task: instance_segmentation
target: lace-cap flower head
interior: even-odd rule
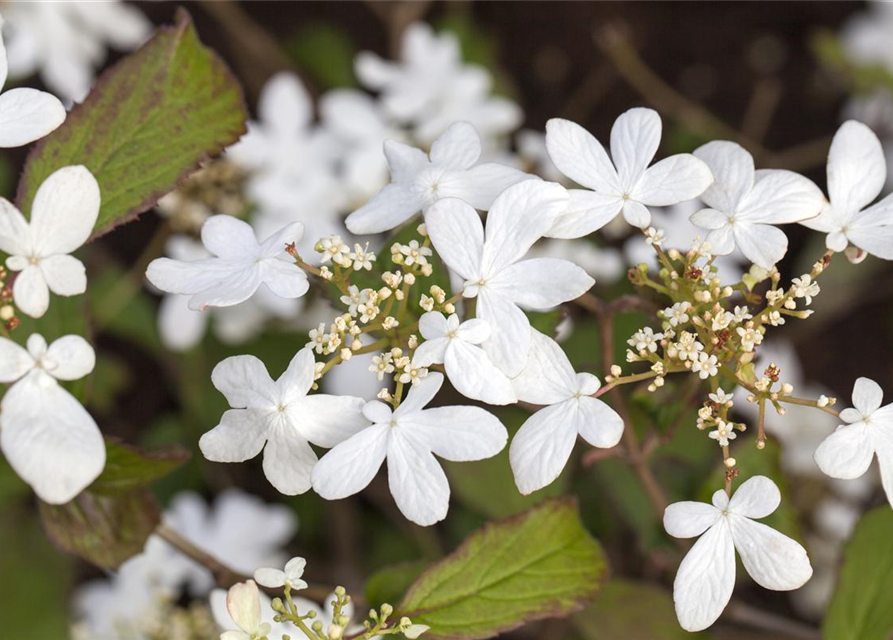
[[[439,373],[432,373],[411,387],[406,397],[396,410],[379,401],[368,402],[362,411],[373,424],[331,449],[314,468],[312,474],[313,489],[327,500],[346,498],[364,489],[373,479],[383,462],[387,459],[389,487],[401,512],[410,520],[422,526],[431,525],[445,518],[448,510],[450,491],[447,477],[434,455],[453,461],[474,461],[492,457],[504,448],[508,437],[506,429],[496,417],[481,408],[466,406],[452,406],[424,409],[440,389],[445,378]]]
[[[7,200],[0,198],[0,250],[9,254],[6,264],[13,272],[18,272],[13,288],[14,302],[23,313],[36,318],[42,317],[48,309],[50,291],[63,297],[85,293],[87,282],[84,265],[70,254],[86,242],[94,228],[100,210],[100,187],[88,168],[81,166],[69,166],[55,171],[39,187],[33,201],[30,222]]]
[[[568,211],[557,220],[548,235],[560,238],[578,238],[600,229],[621,212],[629,224],[645,229],[652,219],[648,206],[668,206],[698,197],[713,181],[712,173],[703,162],[690,154],[673,155],[650,166],[660,144],[662,125],[659,115],[651,109],[635,108],[619,115],[611,131],[610,157],[599,141],[587,131],[571,121],[555,118],[547,123],[546,143],[551,159],[562,173],[587,189],[571,189]]]
[[[828,155],[827,174],[829,201],[818,217],[803,221],[803,225],[815,230],[827,233],[826,244],[828,248],[840,252],[850,244],[868,253],[887,260],[893,260],[893,193],[875,204],[870,205],[880,194],[887,179],[887,165],[883,149],[877,136],[864,124],[849,119],[835,133]]]
[[[27,342],[27,350],[8,339],[0,337],[0,383],[11,384],[0,404],[0,447],[12,467],[35,491],[43,501],[53,504],[61,504],[69,501],[90,484],[103,470],[106,457],[105,443],[95,421],[76,398],[60,385],[58,381],[78,380],[93,371],[96,357],[91,346],[80,336],[70,335],[60,338],[49,345],[41,335],[32,333]]]
[[[797,589],[807,582],[812,575],[812,569],[805,549],[794,540],[755,520],[768,516],[778,508],[781,498],[778,488],[773,481],[764,476],[754,476],[740,485],[731,498],[722,490],[715,492],[711,504],[690,501],[675,503],[666,508],[663,521],[666,532],[677,538],[700,537],[682,561],[674,582],[674,599],[677,616],[682,627],[691,632],[706,629],[717,620],[728,603],[734,589],[736,568],[735,549],[739,554],[746,571],[757,583],[767,589],[782,591]]]

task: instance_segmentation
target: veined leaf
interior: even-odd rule
[[[208,158],[219,153],[244,133],[247,114],[240,86],[222,60],[200,42],[188,12],[179,10],[176,25],[161,28],[143,47],[108,70],[101,76],[83,104],[74,107],[63,125],[36,145],[29,154],[17,196],[18,207],[28,215],[37,188],[53,171],[68,165],[86,165],[100,184],[102,204],[93,236],[98,236],[144,212]]]
[[[566,616],[584,607],[600,589],[608,571],[607,562],[600,545],[583,527],[576,502],[567,499],[547,501],[520,515],[488,525],[473,534],[453,553],[429,568],[413,585],[398,608],[399,614],[411,617],[414,622],[432,627],[425,635],[430,640],[460,639],[467,640],[490,638],[534,620]]]
[[[147,485],[175,470],[189,458],[189,453],[180,447],[172,446],[161,450],[147,452],[107,437],[106,442],[106,466],[102,473],[87,490],[96,493],[106,495],[123,493]]]

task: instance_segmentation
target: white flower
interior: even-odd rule
[[[573,367],[562,349],[554,340],[531,328],[531,344],[530,355],[526,368],[513,382],[519,398],[524,401],[547,406],[533,414],[522,426],[513,439],[510,448],[510,461],[517,487],[525,495],[544,487],[556,479],[564,469],[579,435],[594,447],[607,448],[615,446],[621,438],[624,426],[621,417],[602,400],[590,397],[601,387],[598,378],[588,373],[575,373]]]
[[[736,332],[740,338],[742,346],[745,352],[750,352],[754,350],[754,347],[760,345],[763,339],[763,334],[756,330],[751,326],[746,327],[737,327]]]
[[[27,144],[45,136],[62,124],[66,117],[66,112],[61,102],[54,96],[48,93],[29,88],[14,88],[6,91],[0,97],[0,147],[17,147]],[[8,67],[7,62],[7,50],[0,36],[0,90],[6,84]]]
[[[854,408],[843,409],[838,417],[847,424],[838,426],[836,430],[822,442],[815,453],[815,461],[824,473],[834,478],[853,479],[862,476],[869,468],[872,458],[877,455],[883,485],[889,501],[893,506],[893,403],[882,407],[883,391],[877,383],[867,378],[861,377],[855,382],[852,400]]]
[[[380,100],[386,112],[399,121],[415,124],[415,137],[426,144],[438,137],[451,124],[458,121],[469,121],[488,138],[506,133],[516,128],[523,117],[518,106],[505,98],[491,95],[492,80],[489,73],[482,67],[464,64],[458,37],[450,32],[434,33],[430,26],[424,23],[413,23],[406,28],[401,42],[401,60],[397,63],[383,60],[374,53],[362,52],[356,58],[355,67],[357,78],[367,87],[380,93]]]
[[[238,583],[230,588],[226,597],[226,607],[230,617],[239,630],[227,630],[220,636],[220,640],[260,640],[267,637],[272,631],[271,623],[263,621],[260,594],[256,584],[252,579],[242,583]]]
[[[0,447],[13,469],[29,484],[43,501],[53,504],[67,503],[88,486],[103,470],[106,457],[105,443],[95,422],[79,401],[59,384],[58,380],[77,380],[89,374],[95,366],[95,355],[91,346],[80,336],[70,335],[57,339],[50,346],[40,334],[32,334],[27,341],[27,350],[8,339],[0,337],[0,383],[11,384],[0,404]]]
[[[432,373],[411,388],[395,412],[382,402],[373,401],[366,404],[362,411],[373,424],[329,451],[314,468],[312,478],[314,490],[326,500],[340,499],[354,494],[366,487],[387,458],[389,485],[398,507],[409,520],[424,526],[431,525],[445,518],[448,510],[450,490],[446,476],[434,455],[453,461],[469,461],[489,458],[500,452],[507,442],[507,430],[495,416],[478,407],[453,406],[424,409],[443,385],[443,374]]]
[[[100,66],[106,58],[105,43],[123,51],[131,50],[143,42],[151,33],[152,25],[139,9],[122,2],[60,2],[10,3],[3,7],[8,44],[9,70],[13,77],[21,78],[39,71],[43,80],[49,88],[69,101],[83,101],[93,81],[94,68]]]
[[[713,431],[709,432],[708,436],[712,439],[715,439],[720,446],[724,447],[729,445],[729,441],[736,439],[737,435],[734,430],[734,423],[723,421],[725,420],[718,419],[716,425],[717,428]]]
[[[319,394],[307,395],[314,381],[315,369],[313,352],[303,348],[294,357],[285,373],[274,383],[261,361],[253,356],[237,356],[228,358],[217,365],[212,373],[212,383],[226,398],[233,410],[225,412],[219,425],[202,436],[198,444],[207,459],[219,462],[242,462],[254,457],[264,450],[264,472],[271,484],[286,495],[302,494],[310,488],[310,473],[318,458],[309,443],[329,449],[354,434],[368,424],[361,413],[363,402],[360,398]]]
[[[734,586],[736,569],[735,552],[736,548],[748,574],[764,588],[779,591],[798,589],[812,576],[812,569],[805,549],[796,541],[755,520],[769,516],[780,504],[780,493],[774,482],[765,476],[755,476],[742,483],[730,500],[723,489],[713,493],[712,505],[698,502],[678,502],[667,507],[663,520],[666,531],[677,539],[701,536],[682,561],[674,582],[674,597],[676,613],[683,628],[693,632],[705,629],[715,622],[730,600]]]
[[[423,265],[428,264],[427,258],[433,254],[431,247],[420,247],[418,240],[411,240],[408,245],[400,245],[400,253],[404,255],[403,264],[408,267],[414,264]]]
[[[828,248],[839,252],[844,251],[849,243],[873,255],[888,260],[893,259],[893,196],[889,195],[872,206],[868,206],[880,195],[887,178],[887,166],[882,146],[876,135],[864,124],[850,120],[842,125],[835,135],[828,156],[827,174],[829,201],[820,216],[802,223],[809,228],[827,233],[826,244]]]
[[[684,361],[687,359],[693,362],[697,361],[700,353],[704,349],[704,345],[697,340],[695,335],[689,332],[683,331],[680,336],[680,340],[676,345],[678,352],[678,357]]]
[[[702,352],[698,354],[697,358],[691,358],[692,362],[691,371],[698,373],[701,379],[706,379],[709,377],[717,375],[718,371],[718,366],[717,357],[713,355],[708,356],[708,354]]]
[[[494,163],[478,164],[482,151],[480,136],[474,127],[466,122],[457,122],[451,126],[433,143],[429,156],[419,149],[391,140],[385,143],[384,150],[391,171],[392,181],[363,206],[349,215],[346,221],[347,228],[354,234],[378,233],[397,227],[420,211],[427,212],[432,205],[444,198],[460,198],[475,208],[485,210],[489,209],[497,195],[509,186],[532,177],[516,169]]]
[[[663,310],[664,317],[671,326],[675,327],[688,322],[690,318],[688,312],[691,308],[691,303],[686,301],[676,303],[672,306]]]
[[[419,329],[425,340],[414,352],[411,366],[418,368],[442,363],[450,381],[459,393],[469,398],[495,405],[515,404],[517,399],[510,380],[491,361],[481,346],[491,336],[491,327],[485,320],[473,319],[461,323],[457,315],[453,314],[447,318],[439,312],[427,312],[420,318]]]
[[[649,168],[660,143],[662,125],[659,115],[651,109],[633,108],[620,115],[615,122],[611,132],[611,158],[597,139],[579,125],[563,119],[553,119],[548,122],[546,140],[550,156],[561,172],[589,190],[572,189],[570,207],[549,232],[551,237],[572,238],[588,235],[606,224],[622,211],[627,223],[643,229],[648,227],[651,217],[648,207],[673,205],[699,196],[712,183],[712,176],[705,163],[690,154],[678,154],[660,161]]]
[[[717,388],[716,392],[708,394],[708,398],[712,401],[721,406],[728,404],[730,407],[735,395],[726,393],[722,388]]]
[[[84,265],[70,254],[87,241],[97,220],[100,207],[100,191],[98,183],[86,167],[77,165],[61,168],[50,175],[39,187],[33,201],[30,222],[7,200],[0,198],[0,250],[10,255],[5,264],[13,271],[19,272],[13,287],[14,300],[19,309],[27,315],[37,318],[44,316],[49,304],[49,291],[66,297],[85,293],[87,283]]]
[[[799,222],[818,215],[824,204],[824,197],[816,185],[802,176],[786,170],[755,170],[752,155],[736,143],[725,141],[714,141],[700,147],[693,153],[709,166],[716,180],[700,197],[708,207],[693,214],[690,219],[695,225],[710,230],[706,239],[715,255],[727,255],[737,248],[755,264],[768,270],[786,254],[788,242],[784,232],[771,225]]]
[[[271,568],[260,568],[254,572],[254,577],[257,583],[265,587],[277,589],[286,586],[292,590],[306,589],[308,585],[302,578],[306,564],[306,559],[299,557],[294,557],[285,566],[283,570]]]
[[[632,335],[631,338],[626,342],[640,352],[645,351],[656,352],[660,341],[665,337],[662,333],[655,334],[650,327],[646,327]]]
[[[249,299],[262,287],[266,287],[274,294],[283,298],[299,298],[310,288],[304,271],[295,265],[286,252],[286,245],[301,238],[303,225],[297,222],[290,224],[260,243],[250,225],[231,216],[219,215],[212,217],[203,225],[201,235],[204,246],[215,257],[189,262],[184,262],[167,258],[159,258],[151,262],[145,274],[151,283],[165,292],[190,295],[189,308],[198,310],[236,305]]]
[[[439,255],[451,270],[465,280],[463,296],[477,298],[476,316],[488,322],[493,330],[491,337],[483,346],[493,362],[509,377],[517,375],[525,364],[530,343],[529,320],[520,307],[544,310],[580,296],[594,284],[594,280],[575,264],[563,259],[539,258],[521,260],[530,248],[548,229],[554,220],[567,206],[568,198],[566,190],[558,184],[529,180],[508,188],[496,199],[487,217],[486,232],[476,211],[466,203],[456,199],[444,199],[430,209],[427,216],[428,233]]]
[[[807,305],[811,304],[813,296],[817,296],[820,292],[820,287],[818,282],[812,281],[810,274],[805,274],[800,277],[792,279],[791,293],[797,298],[804,298]]]
[[[749,309],[745,306],[735,306],[734,311],[733,320],[737,323],[741,323],[748,319],[752,319],[753,315],[749,313]]]

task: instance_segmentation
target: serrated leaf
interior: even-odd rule
[[[189,454],[184,448],[173,446],[150,452],[107,438],[106,443],[106,465],[102,473],[87,490],[98,494],[112,495],[130,491],[152,483],[175,470],[189,458]]]
[[[534,620],[566,616],[583,608],[600,589],[609,568],[600,544],[583,528],[576,502],[566,499],[548,501],[520,515],[488,525],[468,537],[456,551],[431,567],[416,581],[398,608],[400,615],[410,616],[414,622],[432,627],[424,636],[430,640],[442,639],[473,640],[493,637]]]
[[[611,640],[624,639],[647,640],[679,640],[703,638],[703,634],[692,634],[683,630],[678,624],[671,593],[661,587],[647,583],[615,578],[609,581],[590,606],[572,617],[573,624],[585,640]]]
[[[43,526],[52,542],[61,549],[105,569],[113,569],[143,550],[146,541],[160,521],[160,513],[152,495],[145,487],[128,492],[114,495],[101,495],[87,490],[65,505],[51,505],[41,502],[39,506]]]
[[[378,609],[384,603],[393,604],[400,601],[419,576],[431,563],[424,561],[416,561],[397,564],[383,568],[368,578],[365,586],[364,593],[367,603],[374,608]]]
[[[840,574],[837,587],[822,628],[822,635],[827,640],[886,640],[893,635],[893,609],[890,605],[890,595],[893,591],[893,513],[889,506],[885,505],[866,513],[859,522],[852,538],[845,548],[844,561]]]
[[[29,154],[17,195],[18,207],[27,215],[37,189],[50,174],[63,166],[83,164],[93,173],[100,185],[102,205],[93,235],[98,236],[146,210],[209,157],[218,154],[245,132],[246,111],[240,86],[222,60],[199,41],[189,14],[181,8],[175,25],[161,28],[143,47],[108,70],[101,76],[83,104],[74,106],[63,125],[36,145]]]

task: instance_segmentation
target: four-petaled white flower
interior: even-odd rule
[[[549,235],[560,238],[575,238],[587,235],[601,228],[621,212],[628,223],[645,230],[652,219],[648,206],[669,206],[698,197],[711,184],[713,177],[705,163],[690,154],[680,154],[668,157],[649,167],[660,143],[662,125],[659,115],[651,109],[633,108],[620,115],[615,122],[611,132],[611,158],[598,140],[582,127],[568,120],[552,119],[547,124],[546,141],[550,157],[561,172],[589,190],[572,189],[570,205],[566,213],[557,220]]]
[[[445,518],[448,512],[450,491],[447,477],[434,455],[453,461],[472,461],[493,457],[504,448],[508,437],[506,429],[496,417],[481,408],[466,406],[452,406],[424,409],[440,389],[445,378],[439,373],[431,373],[412,388],[396,410],[379,401],[366,403],[363,412],[373,424],[330,450],[312,470],[313,489],[325,499],[341,499],[359,492],[369,484],[386,459],[390,490],[401,512],[410,520],[422,526],[431,525]]]
[[[887,179],[887,165],[883,149],[877,136],[864,124],[851,120],[844,123],[834,136],[828,156],[827,175],[829,202],[818,217],[801,222],[806,226],[815,230],[827,233],[826,244],[828,248],[839,252],[845,250],[850,243],[868,253],[887,260],[893,260],[893,193],[873,205],[869,206],[880,194]]]
[[[772,514],[780,504],[780,493],[774,482],[765,476],[755,476],[742,483],[730,500],[724,490],[713,493],[712,504],[691,501],[675,503],[666,508],[663,521],[666,531],[676,538],[690,538],[701,536],[682,561],[674,582],[675,609],[681,626],[688,631],[699,631],[713,625],[730,600],[735,583],[736,564],[735,553],[736,548],[748,574],[764,588],[779,591],[798,589],[810,579],[812,570],[806,551],[799,543],[764,524],[753,521]]]
[[[734,423],[718,419],[716,425],[716,429],[708,433],[709,437],[717,441],[718,445],[724,447],[729,445],[729,441],[737,438],[737,435],[734,430]]]
[[[7,200],[0,198],[0,250],[10,255],[5,264],[13,271],[19,272],[13,286],[14,302],[23,313],[36,318],[42,317],[48,309],[50,291],[62,296],[78,295],[85,292],[87,283],[84,265],[70,254],[87,241],[97,220],[100,207],[100,188],[93,175],[84,166],[68,166],[55,171],[38,188],[32,204],[30,222]]]
[[[427,231],[438,253],[449,268],[465,280],[463,295],[469,298],[477,297],[476,316],[487,321],[493,330],[490,338],[482,345],[494,363],[510,378],[520,373],[526,361],[530,342],[529,320],[520,307],[541,310],[551,308],[580,296],[594,284],[594,280],[580,267],[566,260],[551,258],[536,258],[521,260],[531,247],[549,228],[557,215],[566,209],[568,198],[567,191],[558,184],[529,180],[506,189],[495,201],[487,217],[486,232],[476,211],[466,203],[454,198],[441,200],[430,209],[426,217]]]
[[[259,288],[266,287],[274,294],[283,298],[297,298],[303,296],[309,288],[306,274],[287,256],[286,245],[300,240],[304,227],[299,221],[290,224],[260,243],[250,225],[232,216],[219,215],[208,218],[201,230],[202,243],[215,257],[189,262],[184,262],[167,258],[159,258],[150,263],[146,275],[150,282],[164,292],[191,295],[189,308],[203,310],[209,307],[226,307],[241,303],[253,296]]]
[[[695,225],[709,230],[706,239],[715,255],[726,255],[732,253],[736,247],[753,263],[768,270],[786,254],[788,243],[786,235],[773,225],[799,222],[818,216],[824,205],[824,197],[816,185],[801,175],[785,170],[755,170],[752,155],[735,142],[714,141],[700,147],[693,153],[709,166],[715,177],[715,181],[700,197],[708,207],[692,214],[691,220]]]
[[[852,400],[853,408],[844,409],[838,417],[847,424],[838,426],[836,430],[821,443],[815,453],[815,461],[824,473],[834,478],[853,479],[862,476],[868,469],[873,457],[877,455],[883,486],[889,501],[893,506],[893,403],[880,407],[884,396],[881,387],[871,379],[861,377],[855,382]]]
[[[198,443],[206,459],[218,462],[242,462],[254,457],[264,450],[263,466],[266,477],[280,492],[289,495],[302,494],[310,488],[310,473],[318,458],[309,443],[328,448],[332,447],[369,425],[362,412],[364,402],[361,398],[320,394],[308,395],[315,378],[315,363],[312,350],[304,348],[295,355],[284,374],[275,383],[270,377],[263,363],[254,356],[233,356],[219,363],[212,373],[212,383],[226,398],[233,409],[224,413],[219,425],[203,435]]]
[[[727,405],[732,406],[734,394],[729,394],[725,392],[722,388],[717,388],[716,392],[708,394],[708,398],[712,401],[721,406]]]
[[[472,319],[461,323],[457,315],[453,314],[446,318],[440,312],[427,312],[420,318],[419,330],[425,340],[415,351],[412,362],[413,368],[428,367],[432,364],[443,364],[448,378],[458,392],[469,398],[495,405],[511,404],[518,400],[507,376],[494,365],[484,350],[479,346],[491,336],[491,326],[483,319]]]
[[[256,570],[254,574],[255,581],[264,587],[276,589],[284,587],[288,587],[291,590],[298,590],[305,589],[309,586],[302,578],[306,564],[306,560],[301,557],[294,557],[288,561],[283,570],[272,568],[261,568]]]
[[[0,147],[20,147],[45,136],[62,124],[66,117],[65,108],[57,98],[49,93],[29,88],[13,88],[0,94]],[[2,36],[0,37],[0,91],[6,83],[8,69],[7,52]]]
[[[228,630],[221,633],[220,640],[259,640],[268,636],[272,630],[272,625],[268,622],[263,621],[260,593],[254,580],[249,580],[243,583],[238,583],[231,587],[227,593],[226,600],[226,607],[230,617],[239,630]]]
[[[427,212],[432,205],[444,198],[459,198],[475,208],[485,210],[489,209],[498,195],[509,186],[533,177],[514,168],[494,163],[478,164],[482,151],[481,139],[474,127],[466,122],[457,122],[451,126],[432,144],[429,156],[421,150],[390,139],[384,144],[384,151],[391,171],[392,181],[360,208],[349,215],[345,222],[348,229],[354,234],[366,234],[382,232],[397,227],[420,211]]]
[[[613,409],[599,399],[591,397],[601,387],[598,378],[590,373],[576,373],[564,352],[555,341],[532,328],[530,354],[526,368],[513,382],[519,399],[539,405],[548,405],[528,418],[514,437],[510,447],[510,461],[517,487],[525,495],[542,488],[554,481],[565,467],[579,435],[591,445],[600,448],[611,448],[620,441],[624,427],[622,419]]]
[[[0,447],[12,467],[35,491],[43,501],[53,504],[66,503],[88,486],[103,470],[106,457],[105,443],[96,423],[80,402],[59,384],[58,380],[77,380],[89,374],[95,366],[95,355],[91,346],[80,336],[70,335],[58,339],[48,346],[46,341],[40,334],[32,334],[27,341],[27,350],[8,339],[0,337],[0,383],[11,384],[0,404]]]

